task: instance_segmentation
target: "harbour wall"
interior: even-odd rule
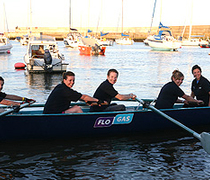
[[[41,32],[43,35],[47,35],[55,37],[58,40],[63,40],[69,32],[69,28],[67,27],[33,27],[30,29],[26,27],[16,27],[15,30],[16,31],[5,33],[6,36],[11,39],[15,39],[16,37],[21,36],[20,37],[27,34],[35,35],[39,35]],[[100,37],[100,33],[98,29],[103,29],[103,33],[110,32],[103,38],[112,39],[121,38],[121,28],[114,27],[92,28],[91,27],[87,28],[78,28],[74,27],[83,35],[85,35],[89,34],[98,37]],[[124,34],[128,34],[130,38],[134,39],[134,41],[142,41],[147,38],[150,27],[125,27],[124,26],[123,31]],[[193,25],[192,31],[191,35],[195,35],[204,36],[200,39],[209,39],[210,35],[210,25]],[[169,26],[172,31],[174,37],[177,38],[181,36],[184,30],[183,38],[188,38],[189,36],[189,31],[190,27],[189,26],[183,27],[185,26]],[[153,27],[152,26],[150,35],[157,34],[158,28],[159,27]],[[87,33],[88,28],[89,29],[93,31],[91,33]]]

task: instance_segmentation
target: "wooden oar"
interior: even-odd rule
[[[144,105],[148,108],[162,116],[179,126],[192,134],[193,134],[193,136],[200,140],[203,148],[209,155],[210,153],[210,134],[206,132],[201,132],[203,133],[199,134],[186,126],[174,119],[169,116],[161,111],[157,109],[153,106],[146,104],[145,103],[143,100],[136,98],[137,101],[143,105]]]
[[[4,116],[11,113],[16,111],[18,109],[12,108],[8,110],[1,113],[0,112],[0,116]],[[35,103],[33,101],[30,103],[25,103],[20,105],[19,109],[21,109],[28,106],[32,103]]]

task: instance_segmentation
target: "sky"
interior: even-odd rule
[[[71,0],[71,27],[98,27],[101,31],[105,27],[121,27],[122,9],[122,0]],[[158,26],[160,20],[164,26],[180,26],[189,25],[191,21],[191,9],[193,10],[192,25],[210,25],[209,10],[209,0],[157,0],[154,19],[153,22],[153,26]],[[61,0],[57,1],[47,0],[31,0],[31,27],[69,27],[69,4],[70,0]],[[30,27],[30,0],[0,0],[0,33],[8,26],[9,31],[14,31],[15,27]],[[123,0],[123,27],[150,27],[152,18],[153,8],[155,0]],[[6,17],[7,23],[4,23],[4,17]]]

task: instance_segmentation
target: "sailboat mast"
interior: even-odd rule
[[[154,4],[152,17],[151,22],[149,33],[150,34],[153,22],[155,12],[156,6],[156,4],[157,0],[155,0]]]
[[[30,35],[32,32],[32,5],[31,0],[30,1]]]
[[[123,0],[122,1],[122,30],[121,30],[123,34]]]
[[[69,0],[69,32],[71,28],[71,0]]]
[[[191,16],[190,23],[189,36],[189,40],[191,40],[192,27],[192,23],[193,9],[193,0],[192,0],[191,7]]]

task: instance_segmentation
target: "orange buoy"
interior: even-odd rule
[[[15,69],[25,69],[25,66],[27,66],[23,63],[19,63],[21,62],[17,63],[14,65]]]

